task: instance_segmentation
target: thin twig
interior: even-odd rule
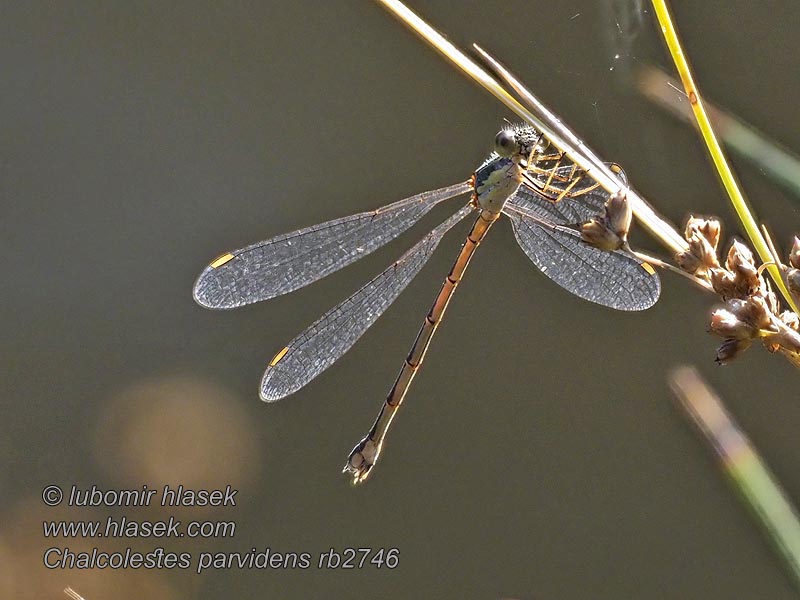
[[[756,166],[769,176],[796,196],[800,197],[800,158],[769,137],[738,117],[715,106],[705,99],[705,107],[716,131],[722,141],[730,150]],[[637,87],[642,94],[674,115],[697,126],[686,94],[675,80],[657,68],[645,65],[637,71]]]
[[[79,594],[73,589],[70,587],[66,587],[63,591],[67,596],[73,600],[85,600],[85,598]]]
[[[553,113],[548,110],[538,115],[524,106],[515,98],[485,70],[411,10],[398,0],[375,0],[451,62],[461,71],[497,98],[525,121],[540,131],[561,151],[566,153],[573,162],[586,172],[611,194],[621,191],[620,181],[606,166],[586,155],[587,146],[579,140],[577,146],[569,141],[578,139],[556,116],[554,122],[547,117]],[[632,189],[625,190],[634,214],[647,230],[673,253],[686,250],[687,246],[683,238],[670,224],[660,217],[644,199]],[[484,51],[484,57],[499,65]],[[545,106],[537,100],[537,108]]]
[[[641,260],[685,278],[705,291],[712,293],[716,293],[709,282],[693,275],[679,268],[656,257],[643,252],[637,251],[630,249],[629,251],[635,256]]]
[[[740,220],[748,237],[762,261],[766,263],[773,260],[767,244],[760,232],[756,221],[714,132],[695,83],[687,60],[665,0],[651,0],[660,24],[662,32],[685,89],[697,123],[707,147],[736,213]],[[798,309],[784,282],[778,267],[774,264],[768,267],[768,271],[790,307],[797,313]]]

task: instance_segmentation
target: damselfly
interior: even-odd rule
[[[495,136],[495,150],[467,181],[407,198],[376,210],[345,217],[289,233],[220,256],[203,271],[194,287],[194,299],[205,308],[228,309],[279,296],[307,285],[363,257],[406,231],[439,203],[469,194],[469,202],[421,239],[397,261],[311,325],[275,355],[269,363],[260,385],[261,399],[274,402],[297,391],[339,359],[381,315],[422,268],[446,233],[468,215],[477,212],[477,217],[414,342],[369,434],[352,451],[344,468],[358,484],[368,477],[382,450],[387,433],[472,256],[494,222],[506,214],[521,249],[545,275],[570,292],[582,298],[614,309],[631,311],[647,309],[657,301],[661,285],[653,268],[624,247],[607,253],[584,243],[578,227],[601,211],[609,195],[562,153],[553,151],[546,137],[528,125],[507,126]],[[618,167],[613,170],[624,184],[624,175]]]

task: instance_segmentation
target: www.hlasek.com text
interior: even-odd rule
[[[154,521],[132,519],[125,516],[117,517],[109,516],[104,520],[66,521],[43,521],[43,535],[47,538],[59,537],[74,538],[225,538],[235,537],[236,525],[235,521],[216,520],[190,521],[185,523],[171,516],[167,519]]]

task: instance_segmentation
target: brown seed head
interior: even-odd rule
[[[758,271],[753,260],[753,255],[749,248],[735,239],[730,249],[726,261],[726,265],[729,270],[734,273],[738,287],[747,295],[754,293],[761,287],[761,282]]]
[[[797,314],[790,310],[787,310],[780,314],[780,318],[783,323],[787,326],[796,331],[800,330],[800,319]]]
[[[727,270],[720,267],[709,269],[709,278],[713,288],[724,300],[735,298],[745,299],[759,292],[766,294],[768,290],[753,261],[753,256],[749,249],[738,241],[734,241],[728,253],[726,261]]]
[[[728,363],[734,359],[747,349],[752,344],[751,340],[745,339],[735,339],[731,338],[724,341],[722,344],[717,350],[715,361],[719,364],[723,365]]]
[[[749,324],[740,319],[736,314],[725,308],[720,308],[712,311],[710,326],[710,331],[724,338],[745,339],[753,339],[757,330]]]
[[[708,270],[719,267],[719,264],[716,253],[716,246],[710,243],[708,239],[701,232],[693,229],[687,237],[689,250],[676,256],[676,260],[681,267],[685,265],[690,268],[694,268],[690,273],[704,275]],[[684,256],[687,254],[692,256]]]
[[[605,205],[605,215],[609,228],[625,241],[629,232],[632,219],[632,209],[624,192],[617,192],[609,197]]]
[[[771,313],[765,300],[761,297],[757,296],[753,296],[743,301],[737,301],[731,300],[728,305],[737,317],[759,330],[774,330],[772,324]]]
[[[632,213],[629,202],[623,192],[617,192],[608,199],[604,207],[604,214],[592,219],[581,226],[581,238],[588,244],[605,251],[614,251],[625,246],[632,218]]]
[[[715,251],[719,242],[720,232],[720,222],[716,219],[705,219],[693,216],[688,219],[685,231],[685,237],[687,241],[695,234],[699,235],[704,238]]]
[[[742,296],[738,287],[735,275],[729,271],[720,267],[709,270],[709,278],[715,292],[724,300],[728,300],[734,298],[741,298]]]
[[[700,259],[694,254],[689,251],[680,252],[675,255],[675,261],[681,270],[693,275],[702,270],[705,271],[705,267]]]
[[[800,269],[796,268],[789,268],[786,273],[787,286],[792,293],[797,296],[800,296]]]
[[[796,353],[800,352],[800,333],[789,327],[783,325],[778,332],[765,337],[764,343],[772,352],[782,348]]]
[[[797,269],[800,269],[800,239],[796,236],[794,236],[789,256],[789,262],[791,266]]]
[[[581,237],[583,241],[592,246],[601,250],[610,252],[621,248],[624,244],[624,240],[606,225],[603,218],[595,218],[581,225]]]

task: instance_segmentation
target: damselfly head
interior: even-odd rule
[[[519,124],[510,124],[505,127],[496,135],[494,144],[496,153],[500,156],[506,158],[510,158],[514,156],[520,156],[527,159],[533,152],[542,137],[541,133],[537,131],[531,126]]]
[[[506,158],[510,157],[517,152],[518,145],[513,131],[509,129],[503,129],[497,133],[494,143],[495,152],[502,157]]]

